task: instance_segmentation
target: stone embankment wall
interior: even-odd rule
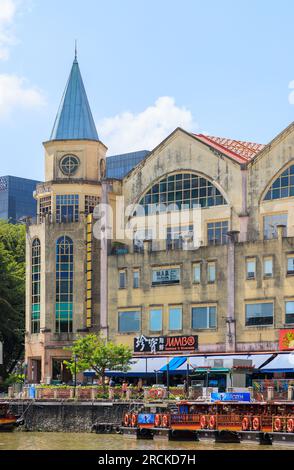
[[[133,409],[133,404],[124,402],[115,403],[107,402],[61,402],[23,401],[19,402],[11,401],[11,409],[14,414],[19,415],[24,414],[24,425],[19,427],[18,430],[25,431],[64,432],[91,432],[92,426],[98,423],[111,423],[121,425],[123,414],[127,411]]]

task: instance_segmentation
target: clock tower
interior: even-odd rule
[[[62,362],[71,354],[65,348],[71,345],[77,336],[93,331],[97,332],[100,327],[100,256],[99,241],[92,239],[92,214],[95,206],[101,202],[102,188],[101,181],[105,178],[106,168],[105,156],[107,148],[99,139],[81,75],[77,57],[75,57],[49,140],[44,143],[45,151],[45,182],[37,186],[35,194],[37,201],[37,219],[27,227],[26,251],[27,255],[26,288],[26,359],[28,370],[28,381],[33,382],[57,380],[68,381],[68,373]],[[95,249],[95,270],[92,264]]]

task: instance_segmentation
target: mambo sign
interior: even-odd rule
[[[198,349],[198,336],[169,336],[151,337],[147,337],[141,334],[141,336],[134,338],[134,352],[140,353],[141,352],[148,352],[152,353],[163,352],[188,351],[194,351]]]

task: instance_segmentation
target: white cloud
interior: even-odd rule
[[[6,60],[9,56],[9,50],[10,46],[16,43],[16,40],[13,33],[13,22],[15,18],[16,12],[20,4],[20,0],[0,0],[0,60]]]
[[[191,111],[183,107],[177,106],[173,97],[165,96],[157,99],[154,105],[148,107],[140,113],[136,114],[129,112],[124,112],[113,117],[103,119],[97,126],[102,141],[109,147],[108,155],[145,149],[150,150],[160,143],[170,133],[177,127],[181,127],[189,131],[195,131],[198,126],[194,121]]]
[[[11,113],[16,108],[24,108],[26,109],[42,107],[45,103],[45,98],[41,91],[33,87],[27,87],[26,80],[15,75],[4,74],[0,74],[0,119]]]

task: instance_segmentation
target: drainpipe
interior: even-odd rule
[[[102,337],[108,339],[108,258],[108,242],[107,238],[108,228],[108,212],[106,209],[105,216],[105,224],[101,228],[100,255],[100,330]],[[108,194],[109,188],[107,182],[102,180],[101,185],[101,202],[104,206],[108,205]]]
[[[227,257],[227,264],[228,268],[227,273],[227,305],[226,328],[226,352],[235,352],[236,346],[235,316],[235,244],[238,240],[239,231],[229,231],[228,234]]]
[[[240,215],[239,213],[240,225],[240,235],[239,240],[244,243],[247,239],[248,225],[249,218],[247,202],[247,181],[248,173],[247,166],[244,164],[241,165],[242,188],[242,207]]]

